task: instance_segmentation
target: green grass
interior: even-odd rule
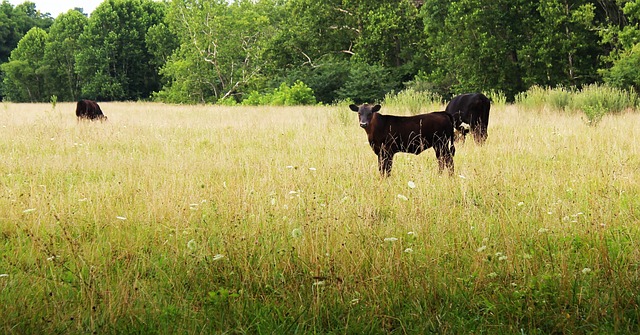
[[[0,117],[0,332],[7,334],[95,333],[104,334],[141,333],[320,333],[443,333],[538,334],[561,333],[635,333],[639,332],[640,240],[640,113],[604,115],[596,128],[583,123],[580,115],[543,111],[531,113],[511,104],[492,109],[488,142],[480,148],[471,141],[457,144],[455,176],[439,175],[432,149],[419,156],[397,154],[392,174],[387,180],[378,176],[376,159],[355,116],[347,107],[225,107],[122,103],[101,103],[109,123],[75,123],[73,104],[4,104]]]

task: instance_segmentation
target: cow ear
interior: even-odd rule
[[[381,109],[381,105],[376,105],[372,108],[372,112],[377,112]]]
[[[349,107],[352,111],[357,112],[359,111],[359,107],[358,106],[354,104],[350,104]]]

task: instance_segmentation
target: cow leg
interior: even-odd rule
[[[453,145],[449,147],[446,142],[441,141],[437,141],[434,146],[434,150],[438,161],[438,168],[439,166],[438,172],[441,173],[446,168],[448,169],[449,175],[453,175],[454,171],[454,166],[453,157],[455,152],[455,148]]]
[[[487,132],[488,120],[483,120],[480,116],[474,115],[471,120],[470,127],[473,134],[475,140],[477,144],[483,144],[486,140],[488,136]]]
[[[382,176],[386,177],[390,175],[393,163],[393,154],[391,154],[385,151],[381,151],[378,156],[379,166],[379,170]]]

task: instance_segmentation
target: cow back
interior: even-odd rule
[[[405,152],[417,154],[433,146],[438,139],[447,140],[453,138],[453,121],[451,116],[444,112],[436,112],[432,113],[411,116],[376,115],[374,125],[375,128],[369,136],[370,143],[374,149],[384,146],[386,150],[393,152]]]
[[[473,116],[476,115],[480,117],[484,116],[488,121],[488,117],[490,106],[490,101],[483,93],[470,93],[457,96],[452,99],[446,107],[445,112],[453,116],[455,124],[455,127],[459,127],[461,123],[465,123],[470,124]]]
[[[76,115],[78,119],[101,120],[107,120],[107,117],[103,113],[100,107],[97,102],[90,100],[85,99],[77,101]]]

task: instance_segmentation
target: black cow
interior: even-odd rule
[[[418,154],[433,146],[437,158],[440,172],[446,167],[452,175],[454,171],[454,164],[453,159],[455,152],[453,137],[453,121],[452,116],[444,112],[436,112],[412,116],[404,116],[382,115],[377,112],[381,109],[380,105],[375,105],[366,104],[359,106],[353,104],[349,106],[352,111],[358,112],[361,127],[365,129],[371,147],[378,157],[379,170],[383,177],[390,174],[393,162],[393,156],[399,152]]]
[[[101,109],[98,104],[94,101],[84,99],[86,100],[79,100],[77,103],[76,114],[78,121],[83,120],[91,120],[91,121],[95,120],[106,121],[107,117],[103,113]]]
[[[474,135],[475,142],[482,145],[486,140],[488,135],[487,131],[489,118],[490,106],[490,102],[488,98],[481,93],[471,93],[457,96],[450,101],[445,110],[449,114],[453,116],[454,120],[454,126],[458,131],[462,133],[463,140],[469,131]],[[462,123],[465,123],[469,125],[470,130],[466,130]]]

